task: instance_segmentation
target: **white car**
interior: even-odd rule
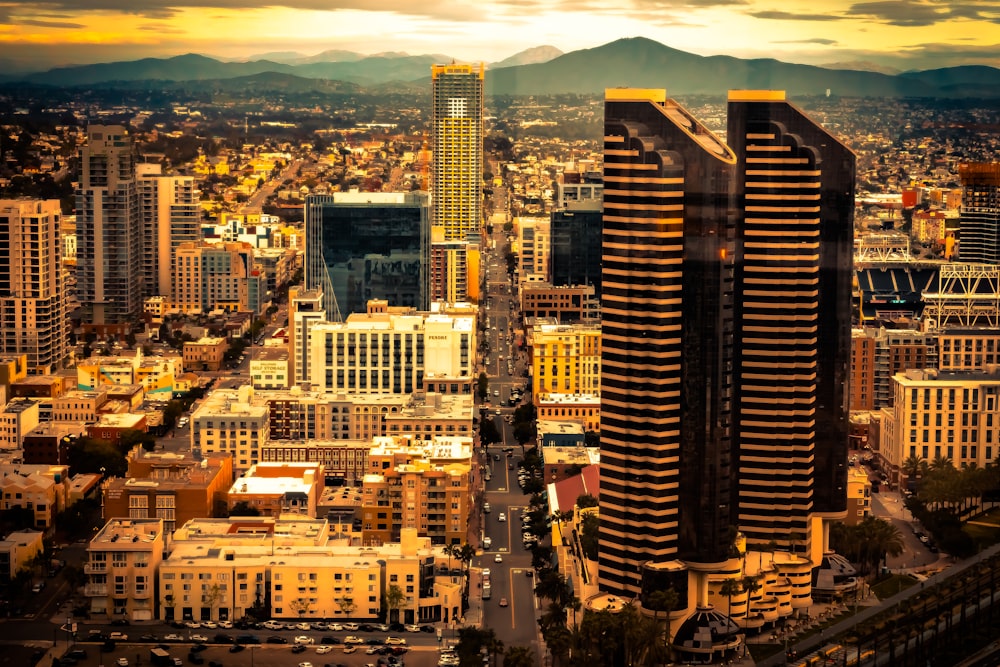
[[[353,645],[346,645],[343,650],[344,654],[349,654],[353,653],[357,651],[357,647]]]
[[[108,640],[121,641],[128,641],[128,635],[124,633],[120,632],[111,632],[108,636]]]
[[[175,633],[171,633],[164,636],[163,639],[165,641],[182,641],[183,637]]]
[[[310,624],[306,622],[300,622],[295,625],[295,629],[304,631],[308,631],[312,629]]]
[[[483,568],[482,571],[482,575],[483,579],[487,579],[491,576],[491,572],[490,568]]]
[[[221,629],[231,629],[234,627],[232,622],[227,620],[220,620],[218,623],[218,627]]]
[[[380,647],[373,645],[367,648],[365,652],[368,655],[374,655],[380,652]]]
[[[344,640],[344,644],[363,644],[364,640],[359,637],[355,636],[347,636]]]
[[[506,521],[506,517],[505,513],[500,512],[498,516],[498,521],[500,522],[504,522]]]
[[[503,561],[502,555],[499,553],[497,553],[494,558],[494,562],[497,563],[502,563]]]
[[[339,623],[331,622],[327,628],[331,631],[341,631],[345,630],[343,625]]]
[[[333,647],[328,645],[321,645],[316,647],[315,652],[318,654],[326,654],[332,652]]]
[[[488,536],[483,538],[483,545],[484,549],[490,549],[492,544],[492,539]]]
[[[201,642],[206,643],[208,640],[207,636],[202,635],[198,634],[191,634],[189,640],[195,642]]]
[[[300,636],[296,636],[294,640],[294,644],[314,644],[314,638],[306,635],[302,635]]]
[[[420,625],[412,624],[408,624],[404,626],[404,628],[407,632],[419,632],[422,630],[421,629]]]
[[[191,620],[192,621],[186,621],[184,624],[186,628],[191,629],[198,629],[202,626],[199,622]]]
[[[203,628],[214,629],[218,628],[218,624],[210,620],[208,621],[202,621],[201,624]]]
[[[349,622],[343,624],[343,629],[349,631],[357,631],[360,627],[358,623]]]
[[[272,630],[281,630],[285,627],[283,623],[272,620],[268,620],[262,624],[265,629]]]
[[[311,662],[305,661],[306,662],[302,662],[298,663],[298,667],[313,667],[313,665]]]
[[[128,667],[129,663],[126,657],[121,657],[116,660],[116,665],[120,667]]]
[[[388,636],[384,643],[389,646],[398,645],[406,645],[408,641],[404,638]]]

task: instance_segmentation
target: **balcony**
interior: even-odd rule
[[[106,562],[90,562],[84,564],[84,571],[86,574],[105,573],[108,571],[107,564]]]
[[[87,584],[85,587],[85,596],[92,597],[106,597],[108,594],[108,588],[107,584]]]

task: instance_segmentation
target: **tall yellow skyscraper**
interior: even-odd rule
[[[443,229],[444,241],[465,241],[471,232],[478,232],[482,220],[483,124],[485,65],[479,64],[432,65],[432,85],[433,107],[432,116],[433,146],[432,224]]]

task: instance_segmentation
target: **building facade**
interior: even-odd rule
[[[174,285],[173,277],[177,249],[181,243],[195,243],[201,240],[199,192],[195,185],[194,177],[162,175],[160,163],[145,163],[136,165],[137,184],[143,231],[142,265],[144,296],[171,296]]]
[[[135,163],[135,151],[131,136],[123,126],[90,125],[87,131],[87,142],[81,150],[82,171],[76,197],[76,234],[77,238],[76,289],[85,322],[94,324],[127,326],[136,320],[142,312],[143,282],[142,260],[143,238]]]
[[[370,299],[386,300],[391,306],[405,306],[425,310],[429,307],[428,278],[430,259],[430,206],[427,192],[396,193],[347,192],[307,197],[305,207],[306,244],[309,255],[305,263],[319,271],[326,271],[341,316],[364,312]],[[319,286],[326,284],[326,280],[317,280]],[[318,259],[312,253],[321,253]]]
[[[257,312],[260,302],[260,274],[254,270],[254,250],[249,244],[239,243],[212,244],[199,242],[180,244],[177,249],[173,277],[173,306],[183,313],[208,313],[218,309],[228,312],[245,311]]]
[[[600,395],[601,363],[601,326],[591,324],[567,325],[554,325],[536,324],[531,333],[532,395],[543,402],[549,393],[576,395]]]
[[[34,374],[50,374],[63,367],[68,360],[67,313],[60,241],[61,209],[58,200],[0,200],[0,355],[26,354],[29,371]]]
[[[1000,161],[991,163],[968,163],[959,165],[959,174],[962,184],[962,201],[959,234],[959,257],[964,263],[1000,264]]]
[[[551,222],[549,273],[549,281],[555,286],[588,285],[592,286],[598,299],[601,295],[601,250],[603,227],[603,220],[600,200],[590,200],[571,204],[565,208],[552,211]]]
[[[84,595],[90,599],[90,614],[137,622],[156,619],[157,575],[166,545],[162,519],[121,519],[109,520],[89,543],[84,571],[88,578]]]

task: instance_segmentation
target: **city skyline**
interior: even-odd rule
[[[153,0],[138,8],[116,0],[48,1],[0,4],[0,62],[10,70],[38,70],[56,66],[176,55],[190,52],[235,59],[292,51],[309,56],[332,48],[370,54],[388,51],[440,55],[471,61],[497,61],[534,46],[552,45],[565,52],[595,47],[621,37],[641,36],[702,55],[731,55],[744,58],[763,57],[810,64],[863,63],[902,70],[973,64],[1000,66],[1000,9],[989,3],[971,0],[956,4],[934,0],[871,2],[832,0],[805,5],[797,0],[701,0],[692,3],[669,0],[633,0],[624,8],[533,0],[527,12],[522,1],[496,0],[490,3],[421,3],[285,0],[271,6],[251,0]]]

